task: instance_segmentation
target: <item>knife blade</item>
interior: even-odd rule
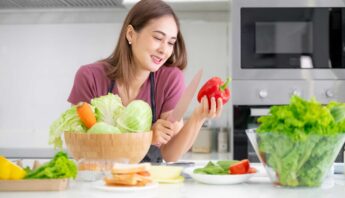
[[[168,118],[169,121],[174,122],[181,120],[191,101],[195,93],[199,83],[202,76],[203,71],[201,68],[194,76],[192,80],[186,88],[180,98],[174,109]]]
[[[177,166],[188,167],[195,166],[196,163],[195,162],[187,161],[180,161],[176,162],[169,162],[155,163],[151,163],[151,165],[158,166]]]

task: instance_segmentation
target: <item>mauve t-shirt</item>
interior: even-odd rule
[[[108,90],[111,85],[111,80],[105,75],[104,64],[100,62],[95,63],[86,65],[80,67],[76,74],[71,92],[68,101],[73,104],[76,104],[81,101],[90,103],[91,99],[108,94]],[[185,88],[183,73],[179,68],[162,66],[159,70],[154,73],[154,79],[155,83],[154,87],[155,91],[155,96],[157,119],[163,113],[174,109]],[[141,87],[136,99],[140,99],[145,101],[151,105],[150,88],[150,80],[148,78]],[[118,94],[117,86],[113,87],[112,94]]]

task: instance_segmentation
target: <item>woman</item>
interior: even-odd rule
[[[176,161],[191,147],[202,125],[206,119],[216,117],[220,115],[222,110],[222,100],[216,101],[213,97],[211,100],[211,107],[208,106],[208,102],[206,97],[202,99],[200,105],[196,107],[188,121],[184,125],[183,120],[172,123],[167,120],[184,90],[184,82],[182,70],[186,67],[187,61],[186,51],[184,41],[181,33],[178,19],[170,6],[160,0],[142,0],[137,3],[129,12],[125,20],[114,52],[107,58],[92,64],[82,66],[77,72],[72,90],[68,100],[71,104],[76,104],[81,101],[89,102],[93,98],[101,96],[111,92],[120,96],[125,106],[135,99],[140,99],[146,101],[151,105],[153,113],[153,123],[152,127],[153,135],[153,142],[148,153],[143,161],[161,162],[163,157],[166,162]]]

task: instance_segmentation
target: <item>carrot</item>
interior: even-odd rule
[[[87,128],[91,128],[96,122],[96,118],[90,106],[87,102],[82,102],[77,105],[77,112],[81,120]]]

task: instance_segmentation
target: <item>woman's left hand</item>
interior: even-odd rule
[[[222,110],[223,106],[222,99],[220,98],[216,101],[215,97],[211,97],[210,101],[211,107],[209,107],[208,99],[205,95],[201,100],[200,104],[196,108],[194,112],[195,116],[202,120],[203,119],[208,119],[213,118],[220,117]]]

